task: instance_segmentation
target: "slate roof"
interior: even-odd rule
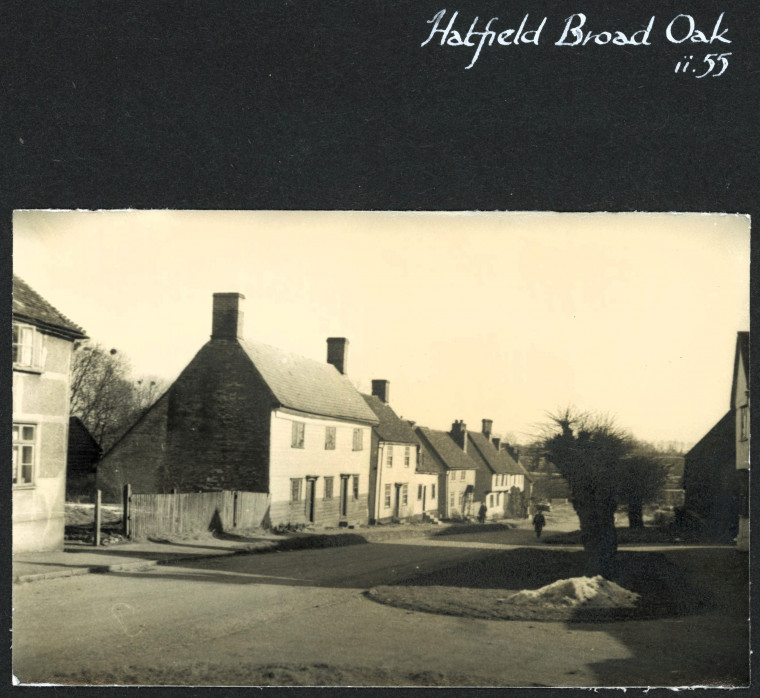
[[[376,396],[363,394],[362,397],[378,419],[379,423],[374,428],[380,440],[386,442],[411,444],[416,446],[420,444],[419,440],[411,426],[405,421],[399,418],[389,405]]]
[[[378,423],[377,418],[347,377],[338,372],[333,365],[316,361],[263,344],[239,339],[240,344],[262,377],[281,407],[320,416],[351,420],[374,425]]]
[[[426,427],[417,427],[415,431],[420,437],[422,443],[434,457],[438,459],[441,466],[447,470],[477,469],[477,464],[465,453],[456,444],[446,432],[430,429]]]
[[[43,298],[18,276],[13,275],[13,316],[16,320],[34,325],[53,334],[63,336],[68,339],[83,339],[87,337],[84,331],[70,320]]]
[[[744,368],[747,385],[749,386],[749,332],[743,331],[737,332],[737,339],[734,368],[732,381],[731,398],[730,405],[732,409],[734,406],[739,358],[741,356]]]
[[[467,433],[469,443],[468,454],[484,465],[494,474],[508,474],[525,475],[525,470],[511,457],[507,451],[498,451],[487,437],[481,433],[473,432]]]

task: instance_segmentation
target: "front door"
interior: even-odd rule
[[[402,484],[398,483],[394,483],[395,485],[395,495],[394,510],[393,508],[394,514],[392,515],[396,518],[399,518],[400,512],[400,496]]]
[[[422,489],[422,509],[421,513],[424,514],[426,510],[426,498],[427,486],[423,484]]]
[[[341,519],[347,518],[347,507],[349,487],[349,475],[341,475],[340,504],[340,515]]]
[[[315,501],[316,487],[316,477],[306,477],[306,518],[307,522],[312,523],[314,522]]]

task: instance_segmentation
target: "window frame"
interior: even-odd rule
[[[334,497],[334,477],[330,476],[324,476],[324,500],[332,500]]]
[[[12,360],[14,368],[42,372],[44,368],[44,335],[37,327],[26,323],[12,322]],[[31,340],[26,342],[21,339],[24,334],[28,334]],[[25,356],[28,352],[28,361]]]
[[[302,501],[302,486],[303,478],[290,478],[290,503],[297,503]]]
[[[384,484],[384,504],[383,509],[390,509],[392,503],[391,484]]]
[[[14,489],[32,488],[36,486],[38,448],[39,424],[32,422],[13,422],[12,445],[12,485]],[[23,474],[25,465],[29,470],[29,481],[18,481]],[[32,429],[32,439],[23,438],[24,429]],[[24,453],[27,449],[32,453],[29,462],[24,463]],[[18,430],[18,436],[14,433]]]
[[[352,501],[358,501],[359,497],[359,474],[354,474],[350,477],[352,477]]]
[[[384,448],[385,452],[385,464],[387,468],[393,468],[393,446],[390,444],[385,444]]]
[[[408,506],[408,483],[403,483],[401,489],[401,506]]]
[[[409,467],[411,462],[411,447],[409,446],[405,446],[404,457],[404,465],[405,467]]]
[[[291,448],[300,449],[305,449],[305,422],[293,420],[291,430]]]
[[[352,451],[358,452],[364,450],[363,445],[363,428],[354,428],[353,432],[352,443]]]
[[[336,450],[336,436],[337,432],[336,427],[332,426],[325,426],[325,439],[324,450]]]

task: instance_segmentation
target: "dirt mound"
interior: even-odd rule
[[[505,603],[519,605],[528,605],[563,608],[583,607],[590,608],[635,608],[640,598],[639,594],[630,591],[600,576],[593,577],[578,577],[560,580],[536,590],[521,590],[507,599]]]

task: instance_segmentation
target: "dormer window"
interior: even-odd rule
[[[43,350],[43,335],[37,331],[35,327],[18,323],[13,323],[12,332],[12,355],[14,367],[42,370],[44,365]]]

